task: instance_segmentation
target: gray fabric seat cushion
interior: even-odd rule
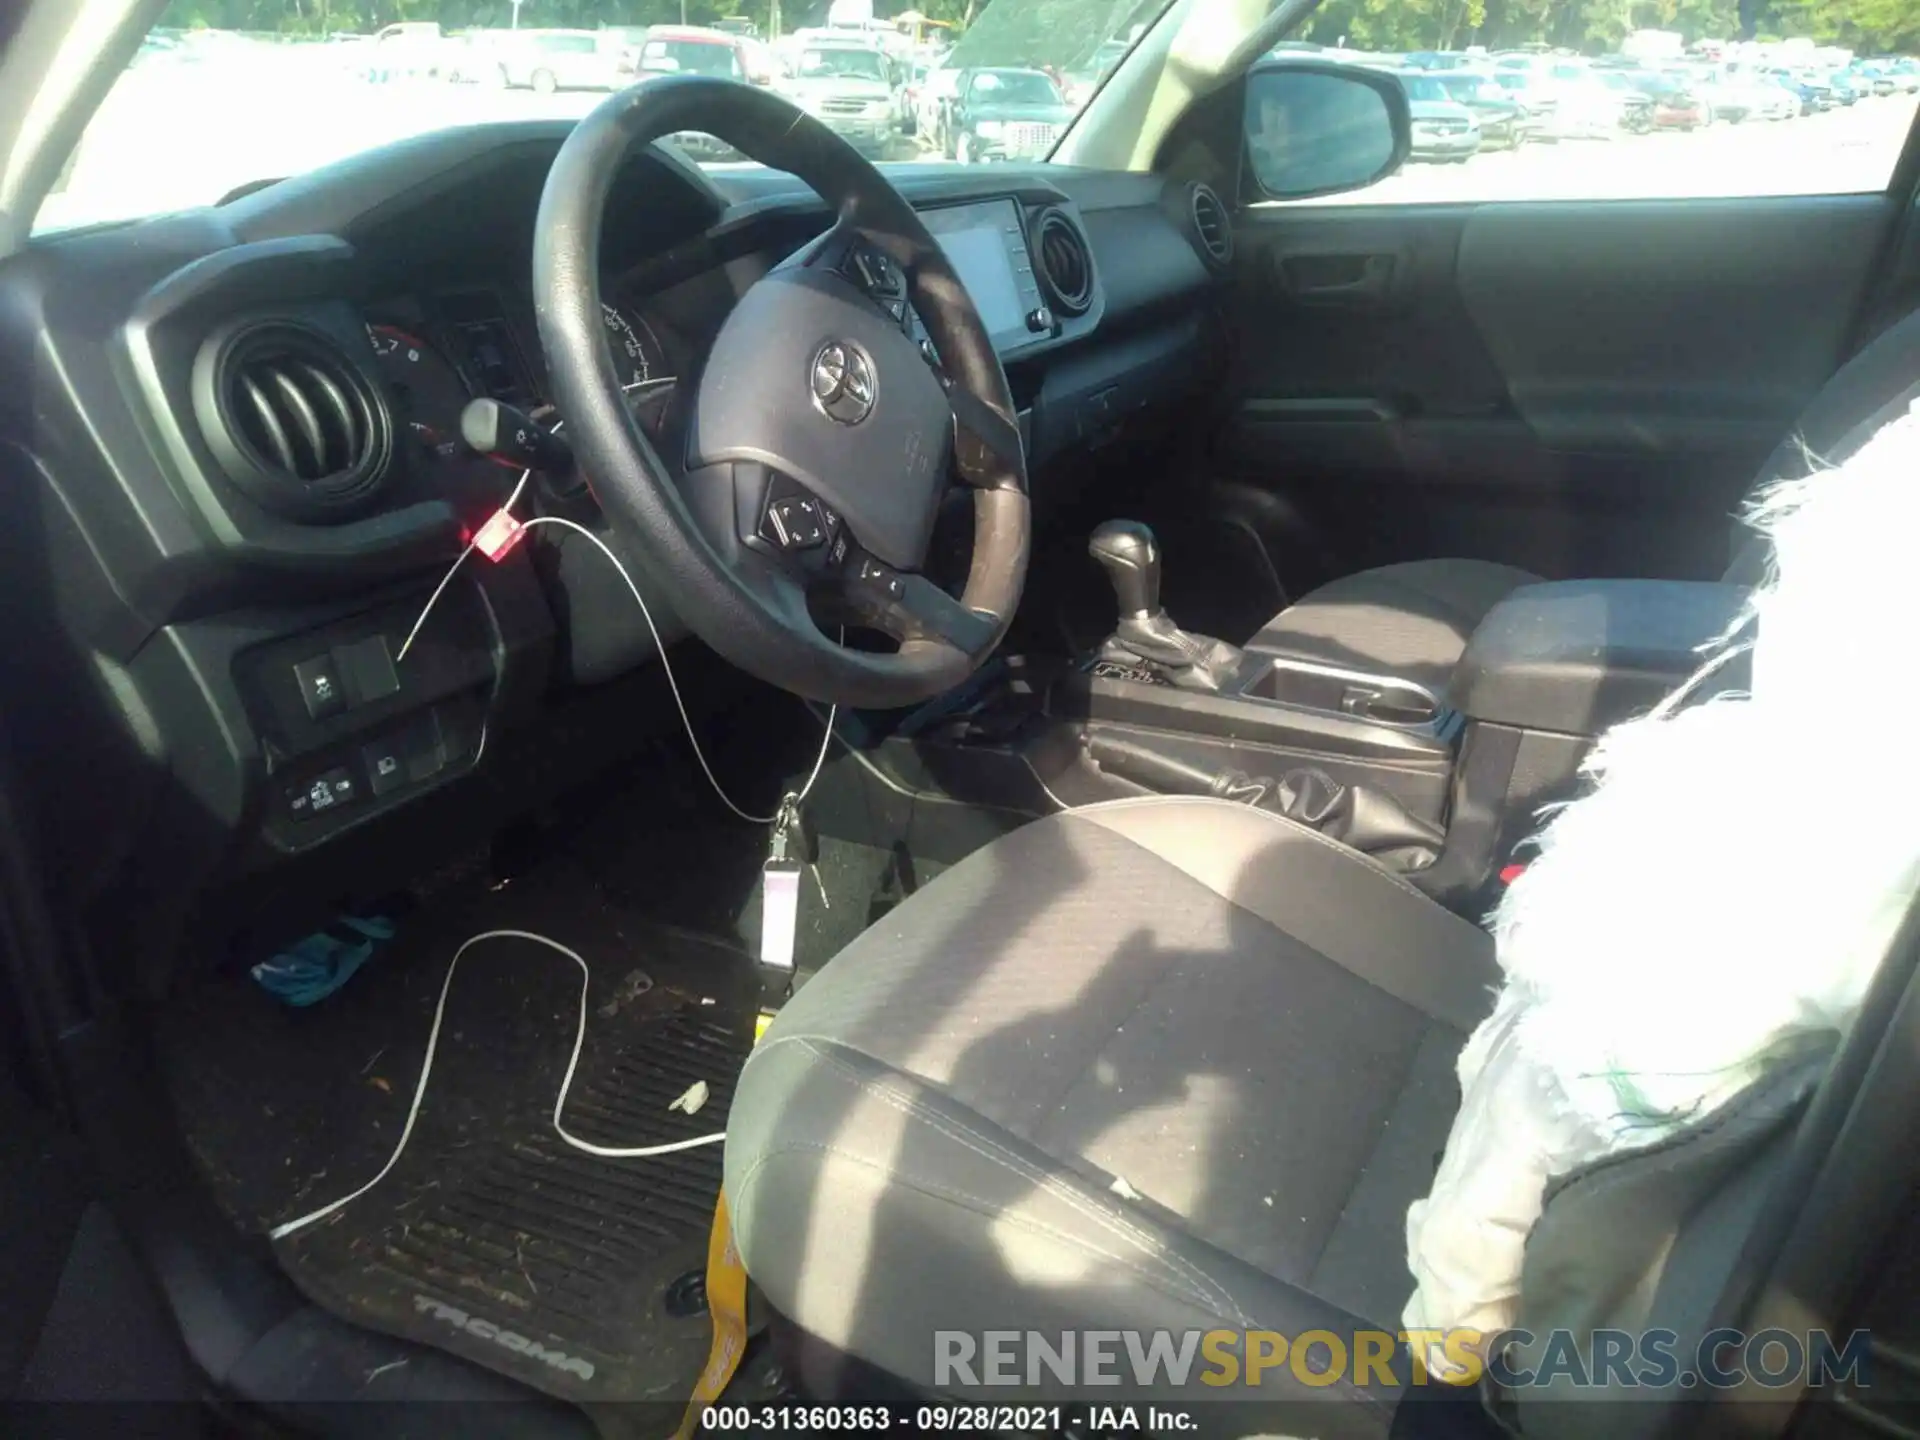
[[[1494,606],[1522,585],[1536,583],[1540,577],[1514,567],[1476,560],[1441,559],[1383,566],[1344,577],[1313,590],[1275,618],[1249,642],[1252,647],[1342,669],[1415,681],[1441,696],[1474,628]]]
[[[1428,1185],[1459,1099],[1452,1066],[1465,1034],[1491,1005],[1492,941],[1365,857],[1270,813],[1209,799],[1147,797],[1037,820],[972,856],[863,934],[788,1003],[745,1068],[730,1118],[725,1175],[745,1267],[777,1310],[811,1334],[918,1385],[933,1384],[933,1330],[1116,1328],[1395,1328],[1412,1283],[1404,1264],[1404,1210]],[[1353,1401],[1358,1434],[1376,1429],[1394,1397],[1341,1385],[1301,1393]]]

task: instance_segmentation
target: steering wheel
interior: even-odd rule
[[[917,213],[877,169],[819,121],[769,91],[706,76],[658,76],[612,96],[577,124],[547,175],[532,254],[534,302],[554,396],[575,452],[611,525],[628,537],[676,611],[695,633],[734,664],[777,687],[820,701],[874,707],[915,705],[946,691],[976,670],[1003,637],[1024,586],[1031,532],[1023,449],[1007,380],[976,307]],[[725,319],[705,364],[691,411],[684,477],[666,466],[627,406],[603,330],[598,246],[610,188],[634,146],[685,130],[710,133],[763,164],[796,174],[824,199],[836,217],[828,232],[757,279]],[[970,573],[958,601],[922,574],[938,509],[955,476],[971,490],[975,521]],[[852,649],[826,636],[813,611],[897,638],[898,652]],[[915,310],[933,342],[929,353],[910,334]]]

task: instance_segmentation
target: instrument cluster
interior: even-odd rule
[[[489,397],[522,409],[537,419],[553,419],[529,301],[497,290],[478,289],[423,296],[399,296],[373,305],[366,310],[366,336],[393,402],[395,420],[409,464],[433,473],[436,468],[464,464],[476,458],[461,440],[461,412],[472,398]],[[662,440],[678,416],[685,346],[666,324],[623,297],[603,301],[602,310],[610,356],[638,420],[655,441]]]

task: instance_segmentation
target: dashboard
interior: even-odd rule
[[[208,209],[39,242],[0,269],[0,353],[29,382],[0,395],[9,603],[48,622],[9,662],[12,680],[63,698],[42,745],[95,758],[72,796],[68,858],[90,883],[109,888],[139,835],[172,831],[182,887],[270,869],[485,769],[501,735],[544,736],[573,695],[645,670],[656,645],[609,566],[551,529],[492,564],[467,564],[414,635],[427,598],[520,477],[463,443],[462,408],[488,396],[554,424],[529,287],[533,231],[543,179],[568,127],[539,122],[477,127],[411,139]],[[951,258],[988,324],[1020,409],[1037,514],[1044,520],[1054,487],[1143,414],[1176,412],[1206,380],[1219,288],[1232,260],[1194,187],[1157,178],[1047,167],[887,167]],[[632,157],[610,196],[600,255],[605,337],[637,417],[670,463],[682,462],[703,363],[718,329],[754,279],[828,226],[826,206],[792,177],[751,167],[707,173],[651,147]],[[606,534],[588,477],[556,486],[542,479],[528,503]],[[636,555],[624,553],[670,644],[682,633]]]

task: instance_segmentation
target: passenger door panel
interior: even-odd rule
[[[1884,195],[1715,200],[1242,209],[1237,216],[1237,370],[1220,453],[1226,473],[1242,486],[1279,495],[1328,541],[1336,570],[1451,553],[1507,562],[1548,575],[1714,576],[1727,557],[1728,517],[1763,461],[1837,365],[1893,213]],[[1286,578],[1293,595],[1325,575]]]

